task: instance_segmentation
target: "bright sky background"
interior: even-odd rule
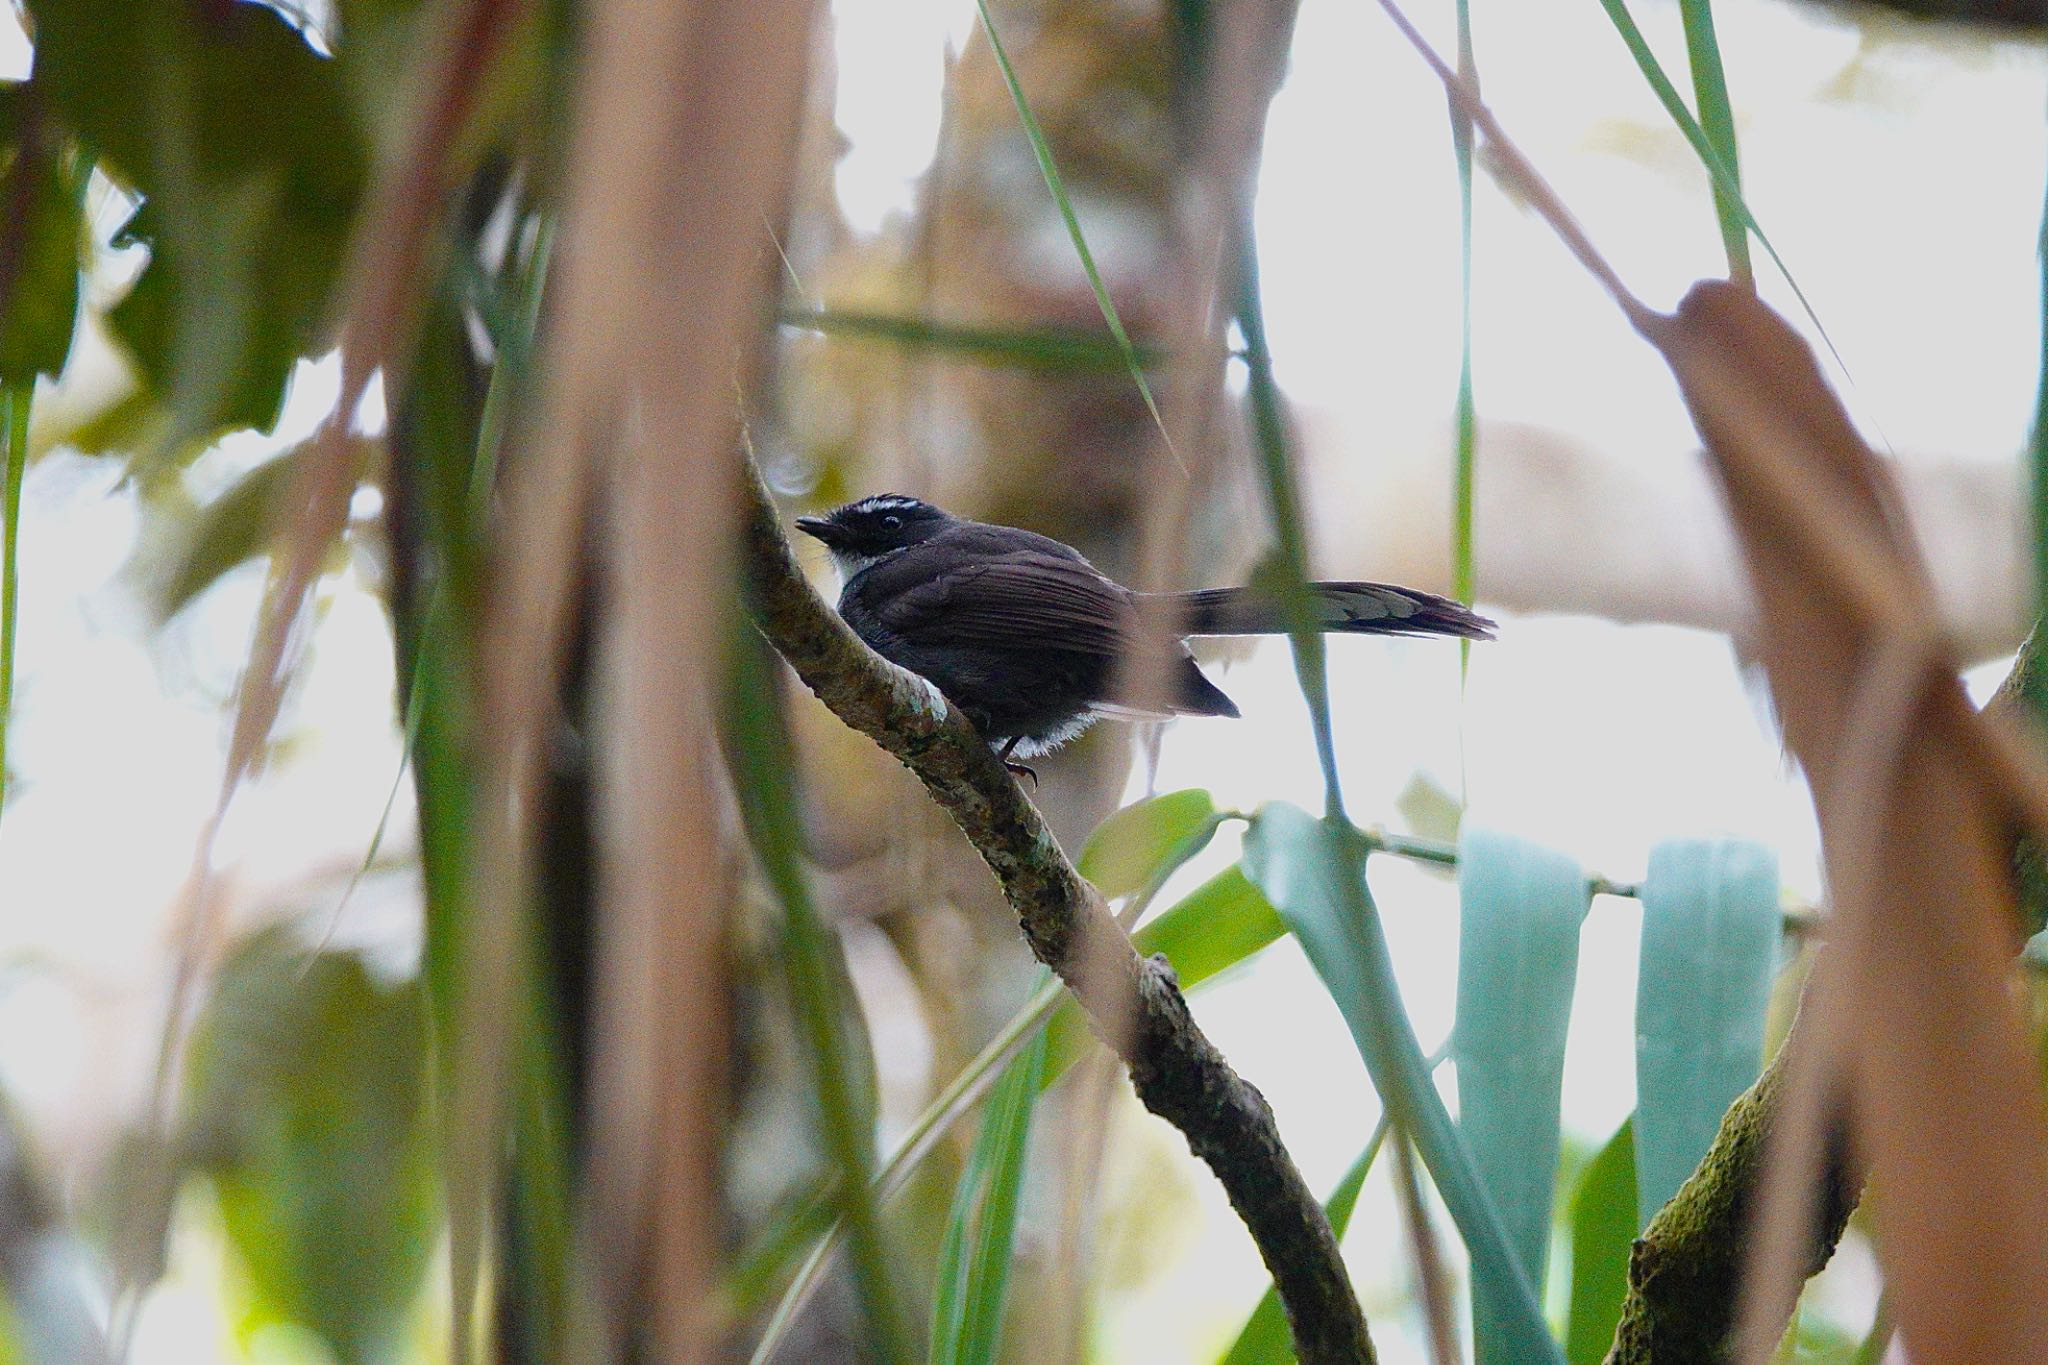
[[[160,636],[150,636],[127,567],[139,518],[114,466],[58,454],[30,472],[23,518],[21,676],[11,752],[21,781],[0,824],[0,994],[0,1082],[55,1151],[88,1150],[138,1093],[156,1042],[173,902],[219,774],[224,712],[257,594],[254,573],[237,574]],[[2048,150],[2042,53],[1876,36],[1783,0],[1723,0],[1715,9],[1741,130],[1748,197],[1843,352],[1857,416],[1899,448],[2014,460],[2030,414],[2040,342],[2035,244]],[[1522,617],[1474,655],[1462,701],[1452,646],[1339,640],[1331,649],[1339,749],[1354,814],[1394,822],[1394,798],[1417,772],[1470,797],[1472,818],[1553,844],[1614,878],[1638,877],[1656,840],[1725,830],[1768,841],[1797,895],[1818,894],[1811,815],[1726,641],[1689,630]],[[1259,201],[1264,283],[1281,378],[1293,397],[1354,437],[1359,461],[1444,430],[1456,372],[1455,190],[1441,93],[1371,3],[1309,0],[1270,129]],[[1662,307],[1722,263],[1705,187],[1596,5],[1516,5],[1474,4],[1480,70],[1493,107],[1638,291]],[[1532,420],[1675,473],[1692,457],[1693,437],[1664,370],[1537,223],[1481,181],[1476,269],[1478,392],[1484,418]],[[246,904],[332,907],[340,882],[361,857],[398,767],[387,631],[379,605],[347,577],[331,585],[311,666],[282,729],[290,751],[238,805],[219,852],[224,873]],[[1344,1028],[1293,946],[1284,943],[1196,1005],[1221,1047],[1269,1096],[1313,1186],[1326,1189],[1361,1146],[1378,1110]],[[855,226],[872,229],[908,205],[935,139],[941,46],[970,32],[967,0],[842,0],[836,6],[841,122],[852,143],[837,184]],[[1251,1249],[1213,1184],[1195,1172],[1179,1180],[1200,1221],[1145,1294],[1120,1301],[1107,1324],[1107,1359],[1181,1361],[1214,1349],[1262,1286]],[[1226,804],[1322,796],[1285,650],[1268,649],[1222,678],[1246,719],[1182,723],[1166,737],[1159,786],[1209,785]],[[1588,920],[1564,1107],[1570,1135],[1602,1141],[1631,1106],[1635,906],[1603,899]],[[1373,875],[1425,1048],[1449,1027],[1455,967],[1455,897],[1446,883],[1387,861]],[[145,1315],[137,1361],[230,1358],[205,1266],[186,1263]],[[282,432],[211,455],[192,476],[205,488],[304,433],[334,399],[332,365],[303,369]],[[339,939],[407,951],[410,887],[392,878],[352,902]],[[1368,1281],[1401,1283],[1395,1215],[1382,1190],[1362,1203],[1351,1251]],[[1675,6],[1639,0],[1638,17],[1675,73],[1684,70]],[[1175,1136],[1137,1119],[1141,1152],[1186,1172]],[[1381,1327],[1383,1359],[1421,1359],[1419,1338]],[[0,18],[0,74],[23,74],[20,37]],[[1417,4],[1424,29],[1448,44],[1450,4]],[[1791,313],[1790,295],[1758,254],[1765,294]],[[1228,837],[1187,876],[1204,876],[1235,853]],[[1364,536],[1402,508],[1358,508]],[[400,796],[398,847],[409,847],[409,790]]]

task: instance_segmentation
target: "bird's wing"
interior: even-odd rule
[[[875,610],[881,624],[897,636],[923,642],[1021,647],[1035,641],[1058,641],[1058,648],[1113,657],[1126,649],[1132,595],[1082,560],[1030,549],[947,568],[923,583],[880,597]]]

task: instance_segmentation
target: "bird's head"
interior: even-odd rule
[[[950,514],[916,498],[895,494],[879,494],[846,504],[821,517],[798,517],[796,527],[827,545],[844,574],[850,576],[883,556],[927,539],[955,522]]]

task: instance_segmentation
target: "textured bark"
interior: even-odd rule
[[[1751,1227],[1754,1197],[1762,1177],[1769,1134],[1780,1104],[1788,1053],[1782,1049],[1755,1084],[1731,1106],[1699,1167],[1652,1221],[1631,1251],[1628,1292],[1608,1365],[1648,1365],[1652,1362],[1716,1361],[1728,1358]],[[1808,1277],[1822,1269],[1831,1256],[1860,1197],[1862,1181],[1848,1161],[1839,1126],[1831,1124],[1832,1140],[1804,1269]]]
[[[866,648],[815,594],[797,568],[764,487],[750,476],[743,552],[755,622],[808,687],[845,723],[869,736],[911,770],[993,871],[1035,956],[1060,975],[1089,1014],[1092,1026],[1125,1060],[1140,1101],[1183,1132],[1192,1151],[1212,1168],[1253,1237],[1287,1307],[1298,1356],[1304,1363],[1373,1360],[1366,1324],[1326,1219],[1281,1141],[1270,1109],[1258,1090],[1238,1076],[1193,1021],[1170,966],[1162,956],[1141,960],[1095,890],[1078,875],[1033,805],[968,722],[926,682],[888,663]]]

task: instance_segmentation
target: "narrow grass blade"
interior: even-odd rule
[[[1717,182],[1714,187],[1716,210],[1728,260],[1730,280],[1748,284],[1753,275],[1748,248],[1747,229],[1740,206],[1740,171],[1734,119],[1712,15],[1711,0],[1679,0],[1700,122],[1706,136],[1727,169],[1731,189],[1725,189]]]
[[[2036,254],[2041,268],[2040,292],[2042,325],[2041,352],[2036,404],[2030,439],[2034,549],[2034,585],[2037,622],[2048,616],[2048,197],[2044,200]]]
[[[1510,1248],[1530,1286],[1540,1292],[1545,1277],[1560,1141],[1560,1109],[1566,1038],[1577,974],[1580,929],[1589,905],[1586,875],[1574,859],[1524,840],[1468,824],[1460,841],[1459,879],[1461,914],[1457,1012],[1451,1053],[1457,1065],[1460,1128],[1476,1170],[1502,1220]],[[1482,1365],[1519,1360],[1518,1345],[1501,1327],[1512,1319],[1513,1307],[1495,1300],[1500,1287],[1475,1278],[1473,1311],[1475,1359]]]
[[[1139,343],[1127,349],[1115,337],[1073,328],[1035,327],[1003,328],[960,325],[897,315],[823,309],[784,311],[780,320],[785,327],[856,339],[883,341],[909,348],[934,351],[984,363],[1044,371],[1098,371],[1127,369],[1133,354],[1141,368],[1152,368],[1161,361],[1156,349]]]
[[[1470,114],[1453,102],[1449,110],[1459,194],[1460,372],[1456,398],[1452,546],[1452,595],[1469,605],[1475,600],[1476,583],[1474,528],[1476,497],[1476,403],[1473,380],[1472,263],[1474,230],[1473,215],[1473,176],[1474,130]],[[1469,0],[1457,0],[1456,9],[1458,72],[1476,86],[1476,65],[1471,28]],[[1470,641],[1460,642],[1461,672],[1469,664]]]
[[[1416,1147],[1468,1249],[1475,1297],[1498,1306],[1500,1337],[1514,1360],[1531,1363],[1562,1360],[1530,1283],[1509,1243],[1503,1224],[1432,1080],[1429,1066],[1404,1012],[1385,934],[1363,879],[1365,843],[1348,825],[1317,819],[1293,806],[1277,802],[1262,809],[1245,839],[1245,870],[1280,912],[1339,1007],[1394,1126]]]
[[[1622,0],[1600,0],[1603,7],[1666,113],[1699,157],[1710,178],[1719,204],[1739,217],[1740,224],[1757,239],[1793,293],[1806,317],[1813,325],[1838,365],[1847,368],[1809,300],[1743,198],[1733,165],[1723,159],[1670,80]]]
[[[1211,793],[1201,789],[1189,789],[1154,796],[1113,812],[1087,838],[1077,862],[1078,869],[1105,897],[1114,898],[1137,893],[1157,878],[1162,869],[1181,866],[1195,850],[1186,848],[1198,840],[1205,845],[1219,823]]]
[[[1256,569],[1253,582],[1290,606],[1301,626],[1290,633],[1298,684],[1307,707],[1326,791],[1326,815],[1341,817],[1344,809],[1341,783],[1335,757],[1323,635],[1307,623],[1307,537],[1293,453],[1264,324],[1256,244],[1248,212],[1238,224],[1236,320],[1244,340],[1242,357],[1246,366],[1253,432],[1277,540],[1276,552]]]
[[[1089,248],[1047,140],[1031,108],[993,22],[987,0],[975,0],[979,18],[1048,189],[1056,205],[1105,322],[1125,360],[1125,364],[1168,450],[1173,446],[1136,349],[1128,335]]]
[[[934,1365],[993,1365],[999,1358],[1003,1314],[1030,1132],[1046,1050],[1046,1035],[1042,1032],[1008,1066],[989,1099],[973,1153],[959,1183],[941,1249],[932,1316],[930,1359]]]
[[[1711,1142],[1727,1107],[1755,1080],[1761,1068],[1765,1022],[1780,931],[1776,856],[1766,845],[1730,839],[1669,840],[1653,849],[1641,895],[1644,909],[1636,1017],[1638,1106],[1634,1126],[1639,1225],[1643,1227],[1692,1172]]]
[[[1572,1198],[1569,1216],[1571,1247],[1571,1285],[1567,1320],[1566,1353],[1571,1365],[1602,1365],[1614,1340],[1626,1295],[1629,1252],[1637,1234],[1633,1120],[1626,1120],[1583,1171]]]
[[[21,501],[27,458],[27,441],[33,378],[0,388],[0,433],[5,443],[4,493],[0,493],[0,536],[4,536],[4,546],[0,546],[0,811],[4,811],[7,782],[7,735],[13,716],[14,672],[18,609],[19,536]]]
[[[786,972],[797,1022],[810,1056],[823,1143],[835,1166],[841,1216],[846,1222],[870,1349],[875,1359],[886,1362],[910,1359],[873,1187],[872,1132],[857,1104],[847,1074],[851,1046],[844,1035],[839,987],[844,977],[835,942],[814,907],[802,865],[802,839],[793,786],[794,764],[775,699],[780,694],[762,653],[766,646],[747,631],[734,640],[725,712],[738,771],[734,785],[744,823],[771,892],[782,909]]]

